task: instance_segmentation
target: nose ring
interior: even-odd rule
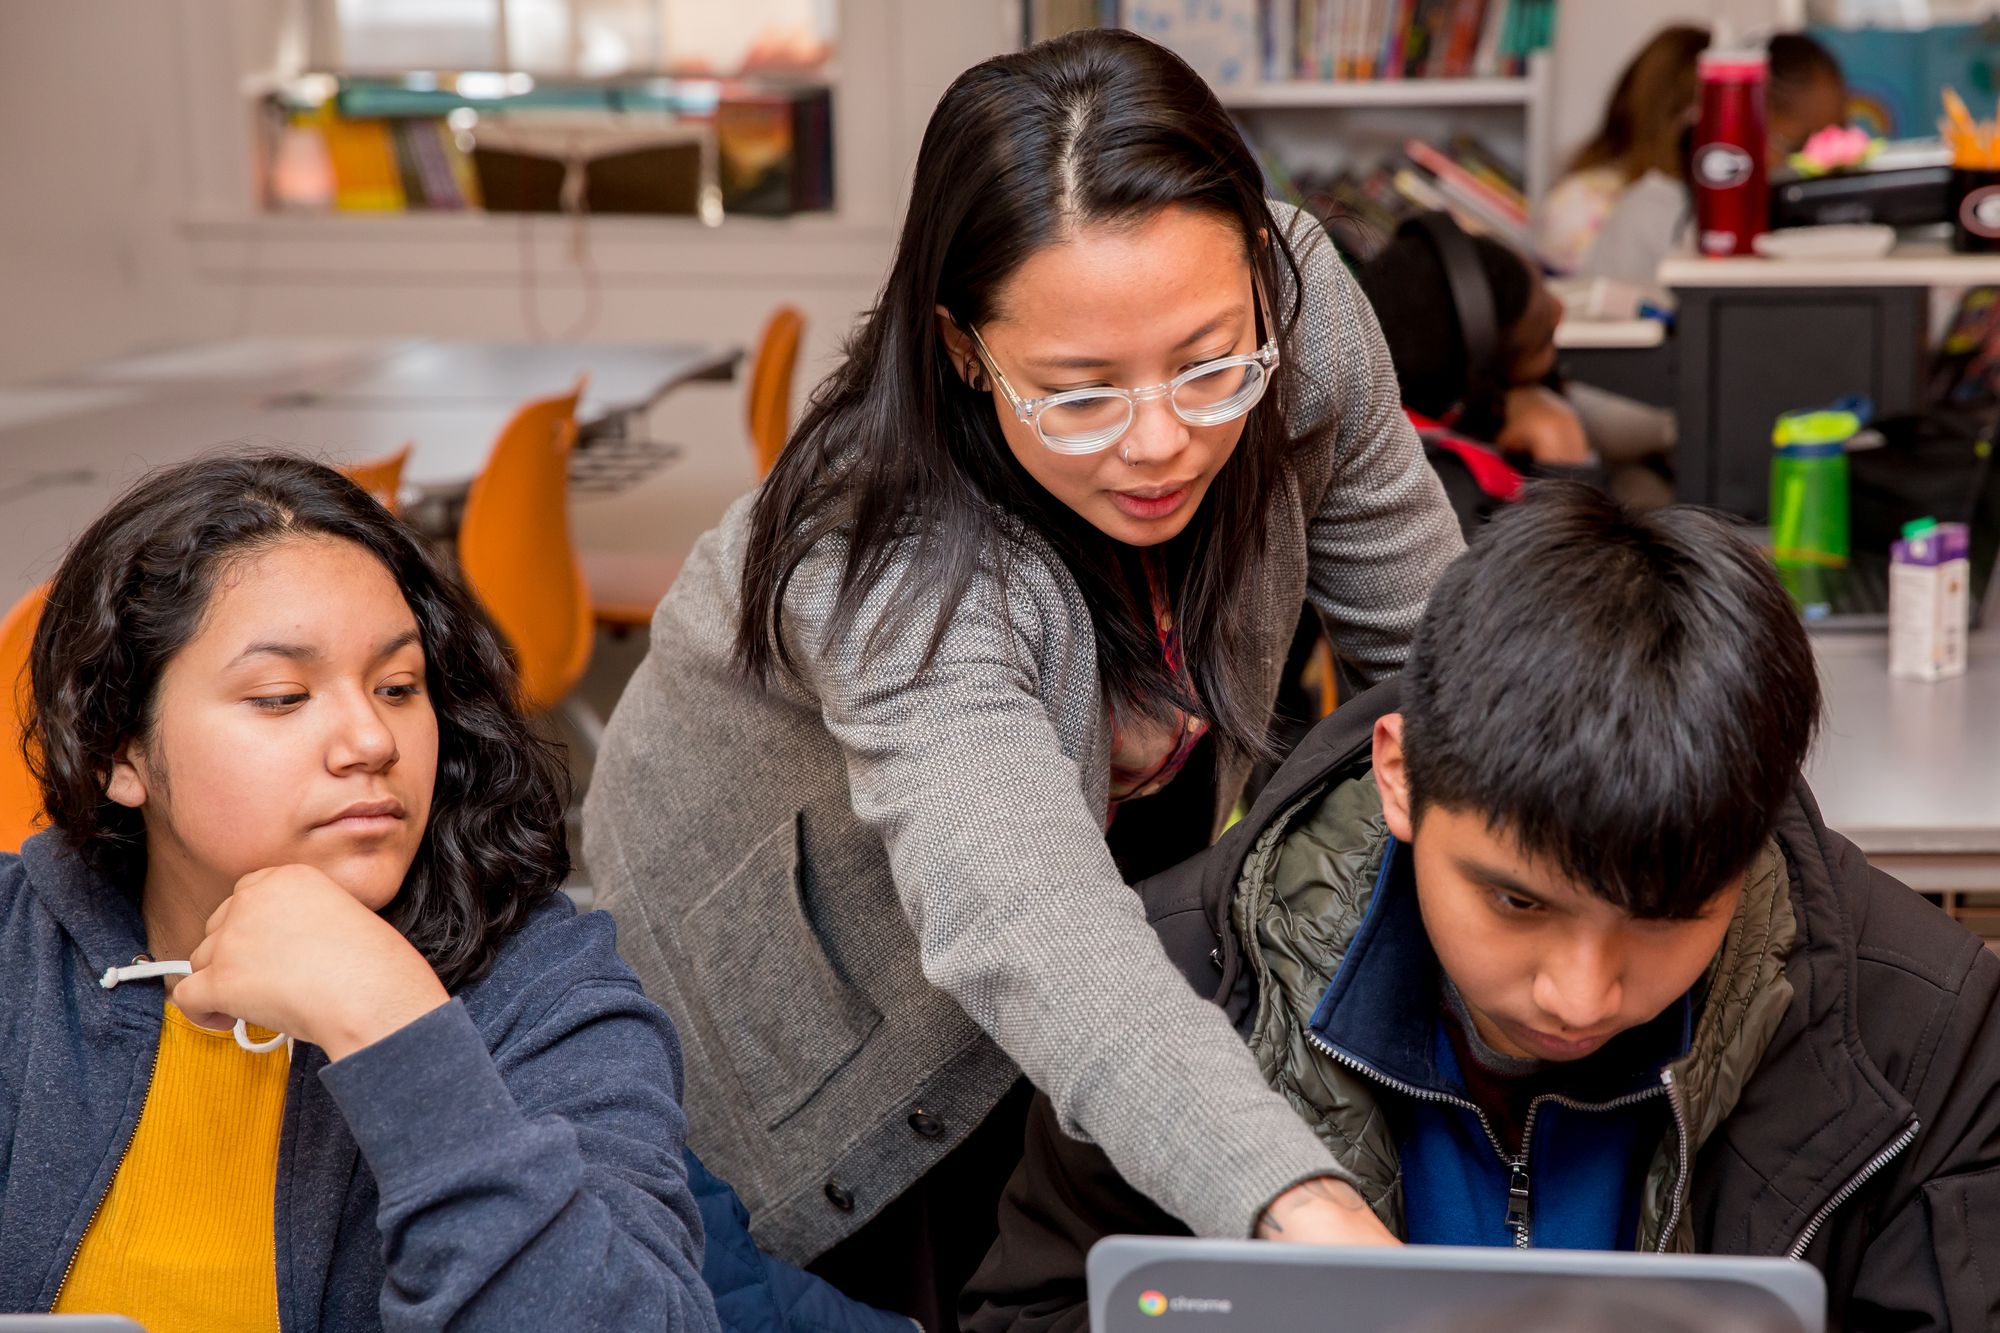
[[[1129,447],[1129,438],[1121,444],[1121,459],[1126,465],[1130,466]]]

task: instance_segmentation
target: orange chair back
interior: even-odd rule
[[[791,394],[805,318],[797,308],[788,305],[779,307],[768,320],[761,336],[748,393],[748,430],[760,478],[769,474],[784,446],[789,431]]]
[[[402,473],[413,446],[407,443],[393,454],[343,465],[339,470],[375,498],[392,514],[398,512]]]
[[[553,709],[568,695],[589,663],[595,627],[590,599],[571,536],[568,512],[568,464],[576,433],[576,407],[583,385],[569,393],[524,404],[502,430],[484,469],[471,485],[457,541],[462,577],[503,632],[517,656],[524,707],[535,713]]]
[[[20,744],[29,686],[28,667],[31,645],[48,590],[46,583],[25,594],[0,621],[0,682],[4,682],[10,707],[4,727],[0,727],[0,851],[18,852],[23,841],[38,828],[41,817],[40,790],[29,771]]]

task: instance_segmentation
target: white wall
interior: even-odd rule
[[[172,225],[183,204],[193,153],[187,77],[191,53],[183,0],[104,0],[51,4],[27,0],[0,0],[0,200],[0,381],[33,377],[103,355],[210,326],[216,315],[213,297],[198,280]]]

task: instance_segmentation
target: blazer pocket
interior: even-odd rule
[[[807,1103],[858,1050],[881,1021],[881,1015],[864,994],[837,973],[807,915],[801,889],[799,819],[795,814],[774,830],[681,918],[682,949],[696,975],[699,997],[753,1107],[767,1129],[775,1129]]]

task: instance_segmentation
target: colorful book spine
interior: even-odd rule
[[[349,120],[338,115],[328,106],[321,125],[334,175],[336,208],[342,211],[400,211],[407,205],[388,122],[377,119]]]
[[[1470,73],[1489,0],[1456,0],[1447,48],[1444,72],[1447,77],[1467,77]]]
[[[444,137],[452,133],[444,122],[432,119],[406,121],[399,129],[409,140],[411,152],[417,163],[427,207],[455,212],[466,207],[445,150]]]

